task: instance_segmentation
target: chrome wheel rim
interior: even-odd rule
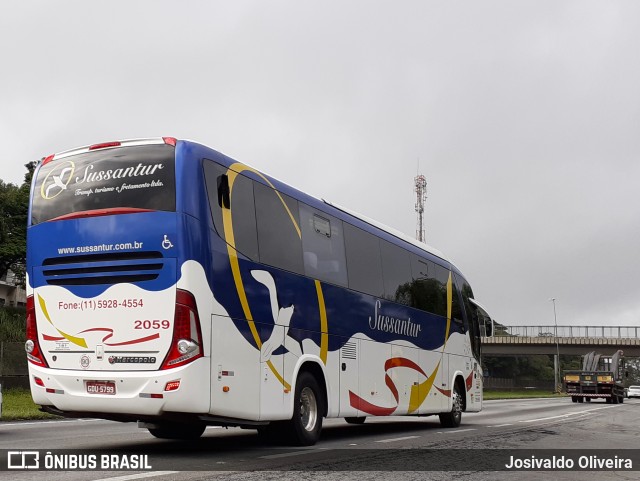
[[[452,413],[454,418],[457,419],[461,417],[462,409],[462,399],[460,394],[456,391],[454,391]]]
[[[311,388],[306,387],[301,391],[300,398],[300,418],[303,428],[307,431],[311,431],[315,428],[317,420],[318,412],[317,404],[315,394]]]

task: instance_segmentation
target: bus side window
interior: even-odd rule
[[[445,317],[447,314],[447,307],[446,284],[448,280],[448,269],[428,260],[420,258],[412,259],[412,272],[413,280],[411,284],[411,306],[430,313]]]
[[[478,316],[478,308],[471,303],[469,299],[473,299],[473,292],[468,282],[462,277],[455,274],[455,280],[459,287],[462,296],[463,306],[466,316],[466,320],[465,324],[470,334],[471,347],[475,358],[480,359],[480,321],[485,319]]]
[[[258,261],[258,246],[254,197],[253,181],[241,174],[236,175],[233,186],[233,198],[229,197],[225,202],[225,195],[231,192],[228,182],[227,169],[221,165],[205,159],[203,163],[210,208],[215,229],[220,237],[225,239],[225,234],[222,216],[222,208],[229,208],[232,216],[233,234],[236,250],[251,260]]]
[[[385,298],[392,301],[407,305],[411,305],[411,292],[405,288],[412,281],[410,255],[408,251],[389,242],[381,239],[380,246],[384,284]]]
[[[304,270],[301,238],[298,201],[282,193],[278,193],[271,187],[255,181],[254,185],[255,199],[255,212],[257,225],[260,262],[275,267],[300,274],[304,274]]]
[[[309,206],[299,201],[300,223],[302,235],[304,270],[305,275],[319,280],[346,287],[348,282],[346,266],[343,227],[342,221],[324,213],[317,213]]]
[[[349,288],[368,294],[379,297],[384,297],[384,288],[382,278],[382,271],[379,242],[377,237],[347,223],[344,223],[345,242]]]
[[[426,260],[414,254],[411,254],[411,268],[412,280],[424,280],[428,278],[430,271],[434,271],[433,263]]]
[[[464,321],[462,306],[460,295],[456,280],[454,277],[452,284],[453,295],[452,296],[452,320],[458,324],[463,325]]]

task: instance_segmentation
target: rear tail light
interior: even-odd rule
[[[27,298],[26,315],[26,336],[25,349],[29,362],[38,366],[45,367],[49,367],[43,356],[39,345],[36,318],[34,298],[32,295]]]
[[[168,382],[167,382],[165,386],[164,391],[168,392],[178,390],[180,386],[180,380],[176,380]]]
[[[189,363],[203,356],[202,337],[200,323],[196,303],[192,294],[186,291],[178,289],[176,296],[175,314],[173,336],[172,342],[168,353],[162,365],[161,369],[169,369],[181,366]]]
[[[164,140],[165,144],[170,145],[175,147],[177,142],[177,139],[172,137],[163,137],[163,142]]]

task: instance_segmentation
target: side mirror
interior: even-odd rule
[[[227,175],[222,175],[217,178],[217,183],[218,203],[220,207],[228,209],[230,208],[230,191],[228,177]]]
[[[486,337],[493,337],[493,321],[489,315],[484,307],[472,298],[468,298],[471,303],[476,307],[478,326],[480,331],[480,335]]]
[[[492,337],[493,335],[493,319],[487,317],[486,319],[485,317],[485,331],[486,337]]]

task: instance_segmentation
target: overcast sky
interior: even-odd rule
[[[4,0],[0,17],[0,142],[0,179],[21,183],[25,163],[62,150],[103,141],[152,136],[172,136],[198,141],[302,190],[350,208],[413,236],[417,230],[413,181],[418,169],[429,182],[425,218],[427,242],[442,251],[465,273],[477,296],[497,321],[506,324],[554,324],[551,296],[557,298],[558,324],[640,325],[640,2],[539,0],[531,1],[263,1],[44,1]]]

